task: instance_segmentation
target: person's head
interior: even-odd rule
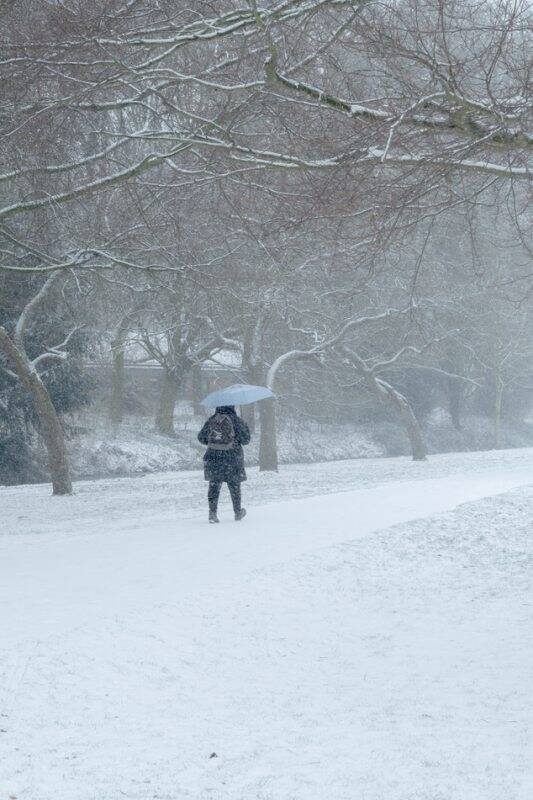
[[[235,408],[235,406],[230,405],[232,406],[221,406],[216,408],[215,413],[224,414],[234,414],[236,413]]]

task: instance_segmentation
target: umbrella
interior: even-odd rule
[[[219,406],[242,405],[249,404],[263,399],[276,397],[268,387],[245,384],[235,384],[231,386],[208,394],[201,402],[201,405],[208,408],[214,408]]]

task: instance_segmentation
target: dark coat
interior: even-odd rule
[[[239,483],[247,479],[244,464],[244,455],[242,446],[250,443],[250,434],[248,426],[236,413],[234,407],[224,407],[216,410],[231,416],[235,432],[235,446],[230,450],[214,450],[208,447],[204,456],[204,476],[206,481],[215,481]],[[207,445],[210,420],[214,417],[210,417],[203,426],[198,436],[200,442]]]

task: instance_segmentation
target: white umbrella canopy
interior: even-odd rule
[[[201,402],[201,405],[207,408],[214,408],[220,406],[245,405],[261,400],[275,397],[272,391],[266,387],[247,384],[235,384],[231,386],[208,394]]]

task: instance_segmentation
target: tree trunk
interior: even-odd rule
[[[116,330],[115,338],[111,345],[112,351],[112,380],[111,395],[109,409],[109,418],[115,435],[119,428],[123,421],[124,415],[125,364],[125,347],[129,332],[137,316],[140,313],[142,306],[137,306],[123,317]]]
[[[446,400],[448,409],[453,426],[458,431],[462,431],[461,416],[464,399],[464,383],[459,379],[451,374],[443,377],[443,390]],[[448,351],[442,359],[439,365],[447,372],[456,374],[461,372],[461,363],[453,348],[448,348]]]
[[[255,404],[252,403],[242,407],[242,416],[249,428],[252,435],[256,432],[256,419]],[[260,385],[265,381],[265,376],[258,365],[251,365],[246,370],[246,381],[254,385]]]
[[[259,468],[260,471],[278,471],[278,460],[276,430],[276,412],[274,399],[268,399],[259,402],[260,424]]]
[[[39,420],[39,428],[47,449],[49,465],[53,488],[53,495],[67,495],[72,493],[72,486],[68,456],[62,427],[48,392],[37,373],[31,376],[32,390],[32,398]]]
[[[25,354],[18,349],[9,338],[4,329],[0,327],[0,345],[15,368],[18,377],[30,395],[39,421],[39,431],[46,447],[54,495],[67,495],[72,493],[72,484],[67,450],[62,426],[47,389]]]
[[[398,413],[398,417],[406,432],[409,439],[412,457],[414,461],[424,461],[427,457],[427,450],[422,430],[407,398],[384,379],[379,377],[367,366],[362,358],[354,351],[344,348],[343,352],[347,354],[351,362],[363,377],[369,390],[373,393],[383,402],[388,401]]]
[[[461,419],[461,415],[463,396],[462,388],[458,380],[451,377],[447,379],[448,387],[448,392],[447,390],[450,416],[454,427],[457,431],[462,431]]]
[[[164,370],[161,383],[158,407],[156,415],[156,430],[163,435],[174,436],[174,414],[180,382],[174,375],[167,370]]]
[[[112,379],[111,396],[109,410],[109,418],[115,434],[117,433],[119,428],[123,421],[124,413],[124,393],[125,377],[124,362],[125,358],[124,353],[124,344],[115,339],[112,348]]]
[[[241,413],[243,419],[249,427],[250,433],[252,436],[255,432],[256,428],[255,405],[253,403],[242,406]]]
[[[427,459],[427,449],[422,431],[417,419],[407,398],[392,386],[381,379],[377,379],[380,386],[384,389],[389,400],[398,413],[400,421],[404,428],[407,434],[409,439],[412,457],[413,461],[423,461]]]
[[[278,471],[278,461],[276,427],[276,408],[274,399],[269,399],[260,402],[260,419],[261,429],[260,434],[259,467],[260,471]],[[315,352],[292,350],[283,354],[276,359],[267,371],[265,385],[274,390],[274,388],[278,372],[282,366],[290,361],[299,360],[310,360],[317,361],[318,357]],[[263,375],[260,366],[258,375]]]
[[[266,318],[265,307],[260,305],[256,318],[250,320],[250,324],[246,327],[243,344],[242,367],[247,381],[252,384],[260,385],[265,382],[266,377],[261,358],[262,342]],[[242,415],[248,426],[252,435],[256,432],[256,413],[255,404],[251,404],[242,408]],[[259,416],[261,416],[261,411],[259,406]]]
[[[400,417],[409,439],[413,461],[425,461],[427,458],[427,451],[425,441],[419,424],[410,405],[401,406]]]
[[[199,365],[195,365],[192,369],[191,382],[191,388],[193,411],[194,415],[199,416],[203,416],[203,407],[199,404],[203,396],[202,375],[201,367]]]

